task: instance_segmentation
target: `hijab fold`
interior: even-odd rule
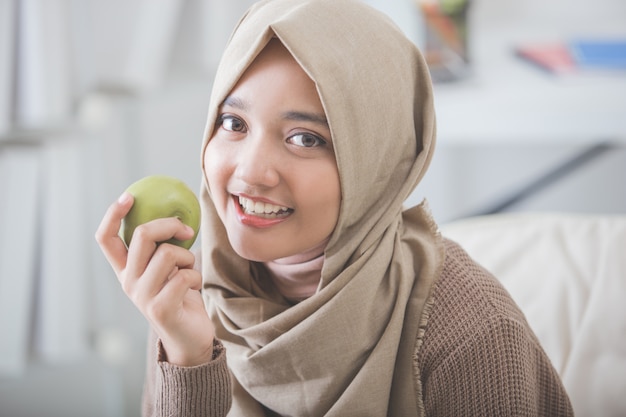
[[[218,336],[226,346],[229,366],[234,377],[232,415],[365,416],[398,415],[420,415],[419,374],[414,362],[415,348],[428,311],[427,297],[444,260],[441,239],[425,203],[404,211],[403,203],[422,178],[431,160],[435,141],[435,122],[431,84],[427,67],[419,51],[386,16],[355,0],[265,0],[254,5],[239,22],[227,46],[216,75],[209,107],[203,152],[213,132],[219,106],[246,69],[272,37],[278,38],[315,83],[331,129],[343,196],[338,223],[324,250],[321,280],[314,295],[293,306],[273,286],[266,267],[240,258],[232,249],[214,207],[205,178],[201,192],[203,212],[202,247],[205,302]]]

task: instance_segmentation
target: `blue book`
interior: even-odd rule
[[[617,40],[578,40],[570,43],[570,50],[573,58],[577,65],[581,67],[607,68],[622,69],[626,69],[626,39],[619,39]]]

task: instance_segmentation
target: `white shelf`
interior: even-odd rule
[[[564,0],[545,1],[527,0],[522,3],[511,0],[475,2],[470,12],[470,38],[471,76],[458,82],[435,84],[435,101],[438,124],[438,135],[441,145],[576,144],[586,145],[606,140],[626,144],[626,71],[588,71],[561,75],[550,74],[515,56],[513,48],[524,43],[563,42],[578,38],[595,38],[626,37],[626,2],[619,0],[605,0],[572,4]]]

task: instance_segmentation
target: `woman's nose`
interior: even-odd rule
[[[258,186],[271,187],[277,185],[280,179],[278,168],[280,150],[276,149],[275,145],[267,135],[262,135],[254,136],[250,135],[242,144],[240,151],[237,157],[237,164],[235,174],[238,178],[250,185]]]

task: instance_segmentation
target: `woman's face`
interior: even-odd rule
[[[218,214],[225,226],[232,246],[239,255],[249,260],[265,262],[304,253],[323,244],[330,236],[338,219],[341,197],[339,177],[330,131],[322,105],[313,82],[278,40],[272,40],[246,71],[220,107],[213,135],[207,146],[204,157],[204,169]]]

